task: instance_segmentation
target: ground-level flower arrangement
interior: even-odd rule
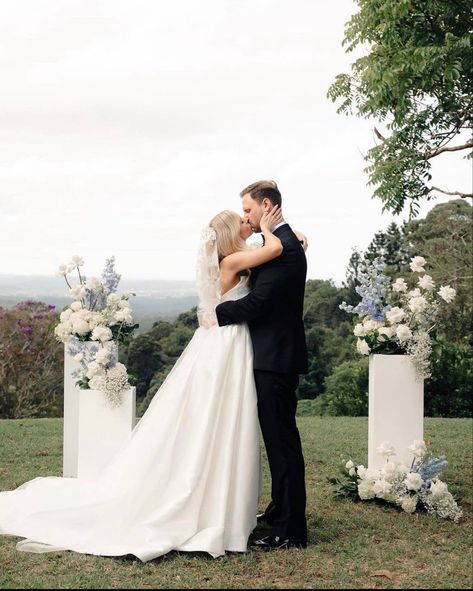
[[[355,316],[354,334],[357,338],[356,349],[362,356],[377,353],[386,354],[406,354],[411,356],[418,380],[430,377],[431,334],[436,324],[436,319],[440,305],[449,304],[455,299],[456,291],[448,285],[436,287],[432,277],[425,272],[426,259],[418,255],[411,259],[410,266],[412,277],[416,283],[409,285],[405,278],[399,277],[393,283],[384,272],[385,263],[382,255],[362,267],[360,274],[360,284],[355,288],[362,300],[355,306],[348,305],[343,301],[339,308]]]
[[[73,300],[72,304],[61,312],[60,321],[55,328],[56,339],[66,344],[67,351],[80,365],[78,370],[73,373],[72,377],[77,379],[76,384],[82,389],[102,390],[111,406],[121,405],[121,393],[129,387],[133,378],[128,375],[125,365],[118,362],[118,343],[128,343],[134,331],[139,325],[134,323],[132,311],[129,302],[130,293],[116,293],[121,276],[115,272],[114,257],[107,259],[101,280],[95,277],[88,279],[79,270],[85,264],[80,256],[73,256],[69,264],[60,266],[57,275],[63,276],[69,288],[69,293]],[[68,274],[76,270],[80,281],[72,286],[68,279]]]
[[[377,452],[386,458],[386,462],[381,469],[372,469],[366,468],[362,465],[356,465],[351,459],[340,469],[344,479],[334,478],[328,480],[332,484],[334,496],[338,498],[350,498],[356,501],[378,501],[396,506],[408,513],[423,510],[430,514],[434,514],[442,518],[458,522],[462,516],[462,511],[453,496],[448,490],[447,484],[440,479],[440,474],[448,463],[445,456],[434,457],[427,449],[425,442],[416,440],[408,449],[414,456],[410,468],[398,462],[391,461],[391,456],[395,455],[395,449],[387,440],[377,448]]]

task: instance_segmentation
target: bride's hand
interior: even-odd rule
[[[294,230],[294,233],[303,247],[304,251],[306,251],[308,247],[308,242],[307,238],[302,232]]]
[[[267,231],[272,232],[275,226],[276,226],[283,221],[282,213],[279,207],[276,204],[270,212],[265,212],[262,217],[260,221],[260,227],[263,232]]]

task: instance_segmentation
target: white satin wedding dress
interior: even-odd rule
[[[247,325],[234,325],[225,327],[199,328],[153,399],[147,411],[115,458],[96,480],[55,477],[38,477],[11,491],[0,493],[0,533],[27,538],[17,543],[17,550],[33,552],[68,550],[94,555],[113,556],[132,554],[145,562],[173,550],[207,552],[216,558],[227,551],[246,552],[249,535],[255,526],[260,483],[259,431],[253,369],[253,352]],[[238,284],[224,295],[222,301],[238,299],[248,294],[243,276]]]

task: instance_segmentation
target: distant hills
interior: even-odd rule
[[[129,280],[122,279],[119,285],[119,292],[134,292],[136,296],[130,296],[130,303],[134,312],[135,319],[140,325],[138,332],[146,332],[156,320],[174,320],[178,314],[189,310],[197,304],[197,299],[194,281],[147,280],[143,279]],[[0,307],[7,307],[28,299],[37,300],[54,305],[60,310],[71,303],[72,299],[68,295],[68,288],[63,278],[46,276],[4,275],[0,274]]]

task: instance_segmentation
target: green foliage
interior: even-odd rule
[[[424,411],[426,416],[447,417],[470,417],[472,413],[472,402],[473,368],[472,364],[473,348],[465,339],[463,343],[453,343],[444,337],[439,336],[434,343],[432,357],[432,376],[425,382],[425,392]]]
[[[371,118],[376,118],[385,123],[388,138],[375,130],[380,142],[367,153],[369,184],[375,186],[374,195],[382,200],[384,210],[400,213],[408,202],[412,216],[417,213],[420,200],[433,198],[435,191],[442,191],[431,184],[431,159],[451,149],[451,142],[462,150],[473,147],[473,140],[460,139],[472,123],[473,54],[472,49],[473,14],[470,0],[356,0],[360,10],[348,21],[343,42],[349,52],[363,47],[363,55],[353,62],[351,74],[338,74],[327,95],[334,101],[341,101],[337,112]]]
[[[361,357],[353,361],[346,361],[336,367],[331,374],[325,381],[325,392],[316,400],[312,406],[313,414],[335,416],[366,416],[368,413],[368,360]]]

